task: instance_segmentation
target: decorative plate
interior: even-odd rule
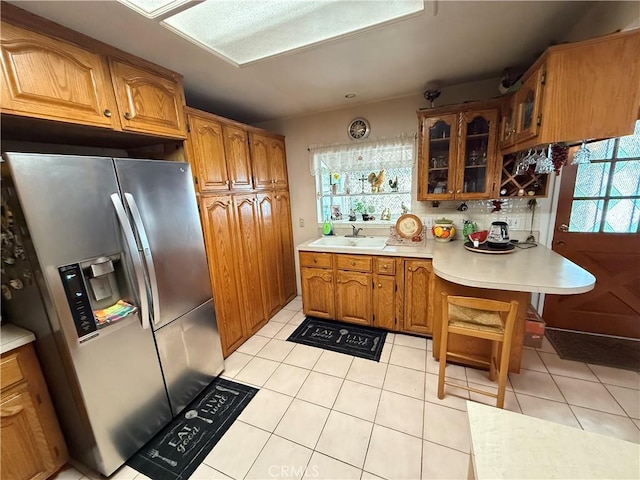
[[[413,214],[404,214],[397,219],[396,226],[396,230],[399,235],[404,238],[412,238],[419,235],[422,232],[423,226],[420,218]]]

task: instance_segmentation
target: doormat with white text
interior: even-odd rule
[[[379,362],[386,337],[387,332],[380,329],[350,324],[332,320],[325,320],[312,317],[307,317],[290,336],[287,341],[304,344]]]
[[[184,480],[188,479],[256,394],[259,389],[220,378],[216,378],[199,397],[189,405],[168,425],[133,456],[126,463],[153,480]]]

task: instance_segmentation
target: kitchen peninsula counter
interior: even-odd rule
[[[584,293],[593,289],[596,279],[592,274],[548,248],[541,245],[530,248],[517,248],[510,254],[485,254],[465,250],[462,241],[456,240],[444,243],[427,240],[425,246],[387,246],[382,249],[374,249],[319,245],[309,245],[317,239],[313,239],[296,246],[299,251],[388,256],[432,259],[434,273],[442,279],[457,284],[471,287],[522,292],[559,294],[563,295]]]
[[[404,319],[399,330],[433,336],[433,357],[439,358],[442,303],[443,294],[484,298],[507,302],[514,300],[519,303],[512,344],[509,371],[519,373],[524,341],[527,311],[531,300],[531,293],[541,293],[565,295],[579,294],[593,290],[596,279],[592,274],[564,257],[541,245],[528,248],[515,248],[514,252],[502,254],[485,254],[466,250],[460,240],[443,243],[428,239],[423,246],[386,246],[382,249],[327,245],[313,245],[316,239],[297,245],[298,252],[310,252],[389,257],[401,257],[407,259],[430,259],[433,273],[431,281],[425,286],[424,296],[428,305],[431,329],[417,332],[406,327]],[[462,354],[488,358],[491,350],[491,343],[482,339],[472,340],[452,334],[449,338],[450,350]],[[400,276],[395,278],[400,286],[405,281],[400,270],[396,270]],[[407,302],[400,287],[400,302]],[[403,318],[402,306],[396,318]],[[466,365],[477,366],[481,365],[464,361]]]

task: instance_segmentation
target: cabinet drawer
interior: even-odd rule
[[[385,257],[377,257],[375,260],[376,265],[375,268],[376,273],[381,274],[395,275],[395,261],[393,258]]]
[[[304,252],[300,252],[300,266],[305,267],[332,268],[332,254],[326,253]]]
[[[18,361],[18,353],[3,358],[0,361],[0,388],[3,389],[24,380],[24,376]]]
[[[366,256],[337,255],[337,268],[341,270],[357,271],[362,272],[372,272],[372,257]]]

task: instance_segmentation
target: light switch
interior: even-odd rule
[[[304,219],[303,218],[299,218],[299,227],[304,227],[305,225]]]

